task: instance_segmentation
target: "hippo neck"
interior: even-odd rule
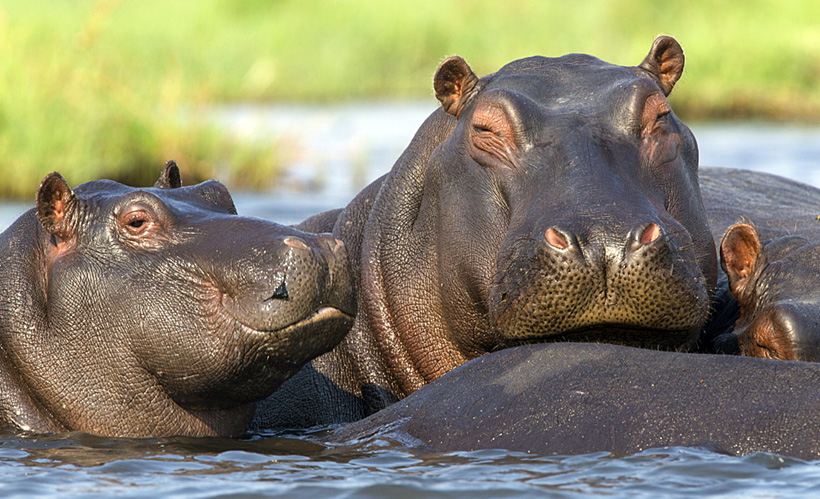
[[[38,433],[50,433],[66,431],[65,427],[44,408],[32,395],[27,384],[18,374],[16,369],[8,357],[7,353],[0,346],[0,426],[9,426],[20,430]]]
[[[64,431],[65,427],[47,411],[27,382],[15,358],[21,358],[11,352],[19,352],[18,348],[36,340],[38,335],[44,332],[45,318],[42,313],[38,313],[44,300],[44,290],[42,278],[45,274],[40,250],[42,245],[38,244],[42,230],[32,210],[15,221],[0,237],[0,281],[15,284],[6,288],[0,301],[0,425],[8,425],[22,430],[42,433]]]
[[[441,314],[438,280],[434,270],[438,268],[433,221],[420,215],[424,201],[425,174],[430,153],[450,134],[455,122],[453,118],[438,110],[428,118],[384,182],[375,201],[365,228],[361,252],[360,270],[359,313],[353,335],[360,334],[368,345],[358,350],[368,359],[356,359],[362,384],[382,386],[401,398],[468,360],[451,341]],[[369,368],[373,360],[379,363],[377,369]]]

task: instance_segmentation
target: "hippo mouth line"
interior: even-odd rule
[[[651,328],[625,324],[604,324],[596,326],[586,327],[561,333],[553,337],[555,341],[580,341],[598,343],[618,344],[619,345],[658,349],[678,349],[692,339],[693,333],[691,329],[673,329]]]
[[[300,328],[315,323],[337,318],[353,320],[353,316],[337,308],[330,306],[323,306],[306,318],[298,321],[282,328],[276,329],[270,332],[275,332],[287,330],[293,328]]]
[[[291,331],[299,329],[326,321],[336,319],[346,319],[352,321],[353,316],[337,308],[330,306],[323,306],[308,316],[295,322],[280,327],[269,329],[259,329],[234,316],[234,319],[243,326],[255,332],[262,334],[286,334]]]
[[[693,339],[693,329],[669,329],[645,327],[626,324],[601,324],[562,332],[515,341],[515,344],[571,342],[602,343],[644,348],[668,350],[678,350]]]

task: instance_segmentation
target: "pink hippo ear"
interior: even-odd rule
[[[57,236],[64,241],[70,240],[75,234],[76,226],[73,220],[78,203],[78,199],[68,185],[65,179],[57,172],[52,172],[43,179],[36,195],[36,214],[39,221],[48,232]]]
[[[762,247],[758,231],[754,226],[744,223],[739,223],[730,227],[724,236],[720,246],[721,264],[729,279],[730,289],[737,299],[741,302],[754,269],[758,261]]]
[[[182,186],[181,178],[178,167],[174,160],[169,160],[165,165],[157,181],[155,182],[154,187],[159,188],[178,188]]]
[[[439,66],[434,77],[434,88],[437,98],[442,104],[443,110],[457,118],[466,104],[476,90],[476,86],[479,80],[464,59],[458,56],[454,56],[447,59]]]
[[[669,95],[676,83],[682,75],[684,67],[684,56],[682,48],[674,38],[669,36],[660,36],[655,39],[649,53],[638,67],[642,68],[656,77],[665,95]]]

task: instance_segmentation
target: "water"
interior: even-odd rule
[[[218,497],[222,496],[267,497],[276,495],[311,498],[320,497],[521,497],[547,494],[554,497],[600,496],[623,497],[753,497],[816,496],[820,491],[820,467],[815,464],[768,454],[756,454],[735,458],[695,449],[681,448],[658,449],[620,457],[602,453],[573,456],[538,456],[499,450],[489,450],[420,456],[398,450],[386,441],[373,442],[369,448],[323,448],[301,438],[254,436],[237,440],[180,438],[145,440],[101,438],[83,433],[46,437],[8,437],[0,441],[0,493],[4,496],[46,497],[66,494],[93,497]]]
[[[290,497],[478,497],[572,496],[637,497],[812,497],[820,494],[820,462],[806,462],[765,453],[732,458],[701,449],[681,448],[654,449],[623,457],[602,453],[574,456],[538,456],[500,450],[424,455],[408,453],[389,440],[373,439],[346,446],[327,447],[320,431],[297,434],[253,434],[241,439],[112,439],[78,433],[50,436],[0,435],[0,497],[76,496],[107,497],[115,494],[130,497],[265,497],[279,495]],[[430,102],[354,104],[334,107],[231,108],[216,113],[215,118],[227,131],[251,140],[280,140],[284,147],[287,173],[279,189],[269,193],[236,193],[235,200],[240,213],[291,223],[323,210],[344,205],[363,186],[389,169],[421,122],[434,107]],[[820,127],[738,123],[690,125],[699,140],[702,165],[744,168],[774,173],[820,187]],[[4,228],[31,205],[0,204],[0,228]]]

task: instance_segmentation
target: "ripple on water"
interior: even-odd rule
[[[598,453],[575,456],[542,456],[499,450],[434,454],[419,454],[405,451],[396,443],[380,437],[356,442],[354,446],[321,446],[322,433],[283,435],[257,434],[241,439],[109,439],[78,433],[62,435],[0,438],[0,493],[4,497],[42,497],[64,494],[107,497],[115,494],[127,497],[216,497],[224,495],[310,497],[513,497],[548,494],[553,497],[586,496],[650,497],[729,496],[757,497],[812,496],[820,494],[820,465],[763,453],[733,458],[701,449],[683,448],[655,449],[627,456]]]

